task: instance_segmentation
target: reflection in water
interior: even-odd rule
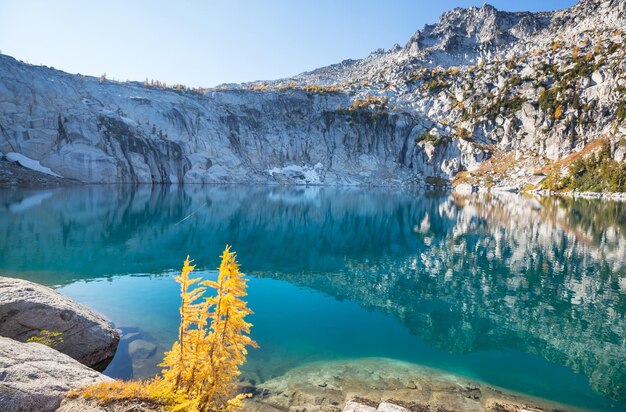
[[[626,246],[623,204],[591,202],[572,203],[556,199],[526,200],[516,196],[474,198],[451,197],[438,204],[437,209],[412,216],[418,223],[414,228],[421,245],[414,245],[414,251],[403,257],[392,256],[370,261],[348,259],[342,275],[295,274],[275,276],[320,290],[342,299],[349,299],[394,315],[413,332],[434,346],[447,351],[468,353],[492,349],[513,349],[532,353],[586,375],[595,389],[615,399],[626,400],[626,275],[624,269]]]
[[[409,331],[434,347],[451,353],[473,353],[492,350],[509,350],[531,353],[587,376],[594,390],[626,403],[626,206],[622,203],[550,198],[536,199],[510,195],[461,197],[456,195],[428,196],[419,193],[370,190],[318,188],[202,187],[112,187],[65,188],[50,192],[0,191],[0,270],[50,285],[68,284],[79,279],[93,279],[114,274],[155,273],[177,268],[187,252],[210,269],[217,264],[217,257],[226,242],[235,246],[244,269],[259,277],[272,277],[323,292],[396,317]]]

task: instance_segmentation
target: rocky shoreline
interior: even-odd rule
[[[619,201],[626,201],[626,192],[573,192],[538,189],[525,191],[521,186],[505,186],[485,187],[477,184],[463,183],[454,185],[447,183],[427,183],[422,181],[398,183],[398,187],[414,187],[428,192],[435,191],[452,191],[464,194],[492,192],[519,193],[528,193],[541,196],[564,196],[574,198],[597,199]],[[22,166],[17,162],[10,161],[0,156],[0,188],[48,188],[84,184],[76,180],[52,176],[32,170]],[[293,185],[292,181],[281,183],[268,183],[272,185]],[[335,186],[326,184],[308,184],[305,186]],[[372,184],[368,185],[359,184],[355,186],[377,186]],[[389,182],[385,182],[379,186],[389,186]]]
[[[70,179],[59,177],[49,175],[32,170],[22,166],[17,162],[8,160],[0,154],[0,188],[46,188],[73,185],[80,185],[80,182]]]
[[[528,192],[534,194],[542,196],[562,196],[574,198],[595,199],[605,200],[622,201],[626,201],[626,193],[598,192],[558,192],[547,190],[536,190]]]
[[[564,196],[574,198],[594,199],[620,201],[626,201],[626,193],[606,192],[577,192],[555,191],[539,189],[535,190],[525,191],[518,187],[500,187],[488,188],[464,183],[454,186],[448,184],[444,185],[428,184],[420,181],[413,184],[403,184],[398,186],[404,187],[408,186],[418,188],[428,192],[438,191],[453,192],[464,194],[494,192],[517,193],[527,193],[542,196]],[[81,185],[82,183],[71,179],[61,178],[51,176],[36,172],[21,166],[15,162],[0,158],[0,188],[49,188],[72,185]],[[330,185],[319,184],[317,185],[306,185],[309,186],[328,186]]]
[[[0,276],[0,410],[8,412],[19,411],[55,411],[60,405],[67,392],[75,388],[111,379],[98,372],[104,370],[115,354],[119,340],[119,334],[112,324],[96,313],[49,288],[24,280]]]
[[[522,190],[522,188],[514,186],[512,187],[496,187],[490,188],[464,183],[448,188],[455,192],[463,195],[477,193],[511,193],[520,194],[524,193],[541,196],[563,196],[573,198],[595,199],[619,201],[626,201],[626,192],[587,192],[565,191],[555,191],[542,189],[528,190]]]

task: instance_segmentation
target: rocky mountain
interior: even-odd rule
[[[380,50],[361,60],[349,60],[287,79],[193,90],[181,85],[169,87],[161,83],[120,82],[60,72],[51,68],[28,65],[0,55],[0,153],[21,154],[61,176],[87,182],[227,183],[232,182],[294,184],[367,185],[422,185],[455,183],[459,187],[514,189],[545,186],[571,186],[574,179],[590,175],[617,180],[610,185],[590,185],[603,190],[621,190],[624,184],[626,149],[626,3],[622,0],[583,0],[567,10],[539,13],[508,13],[488,6],[447,11],[435,25],[426,25],[402,47],[396,45],[388,51]],[[602,174],[578,160],[602,152]]]

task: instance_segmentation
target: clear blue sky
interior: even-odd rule
[[[145,0],[114,0],[98,1],[76,0],[0,0],[0,52],[34,64],[44,64],[73,73],[99,75],[106,72],[109,78],[140,80],[147,78],[173,83],[179,82],[192,86],[213,86],[221,83],[250,81],[285,77],[350,58],[360,58],[379,48],[389,49],[395,42],[404,45],[413,33],[428,23],[434,23],[444,11],[460,6],[482,5],[483,0],[309,0],[187,0],[183,1]],[[574,4],[576,0],[493,0],[488,2],[501,10],[527,10],[534,11],[564,8]]]

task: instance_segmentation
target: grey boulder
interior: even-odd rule
[[[109,364],[115,353],[119,342],[119,334],[110,323],[98,314],[47,287],[19,279],[0,277],[0,335],[23,342],[34,336],[39,336],[42,330],[61,333],[62,341],[53,348],[94,369],[101,371]]]
[[[0,337],[0,409],[4,412],[20,412],[32,411],[45,412],[57,410],[68,391],[72,389],[100,382],[111,381],[111,379],[83,365],[70,357],[40,343],[22,343],[6,338]]]

